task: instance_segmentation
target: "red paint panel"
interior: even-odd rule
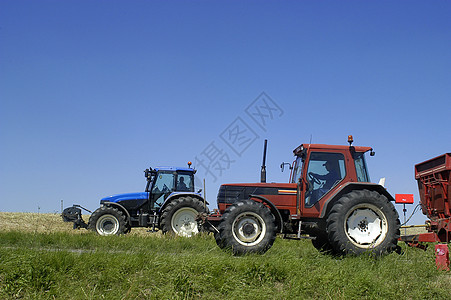
[[[414,202],[414,198],[413,194],[396,194],[395,197],[395,203],[402,204],[413,204]]]

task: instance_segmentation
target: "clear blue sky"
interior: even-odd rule
[[[67,207],[75,202],[91,209],[98,208],[100,197],[123,192],[143,191],[145,184],[143,169],[167,164],[185,166],[187,161],[197,161],[198,176],[207,180],[207,200],[214,205],[219,184],[230,182],[254,182],[259,180],[263,140],[268,139],[268,181],[288,182],[288,172],[281,173],[279,167],[281,161],[292,162],[292,150],[304,142],[346,144],[347,134],[354,134],[355,145],[373,146],[377,154],[368,161],[372,182],[386,176],[386,186],[391,193],[413,193],[417,204],[419,199],[413,172],[413,165],[451,150],[449,123],[451,96],[451,1],[55,1],[2,1],[0,6],[0,211],[25,212],[59,212],[61,199]],[[199,166],[199,159],[215,156],[224,169],[214,177]],[[264,118],[253,120],[248,113],[265,102],[271,105]],[[419,225],[425,221],[420,212],[413,220]],[[232,136],[233,129],[245,134]]]

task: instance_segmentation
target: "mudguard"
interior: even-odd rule
[[[167,197],[163,204],[159,209],[159,212],[161,212],[167,205],[170,202],[175,198],[177,198],[183,196],[190,196],[198,199],[202,201],[203,202],[205,201],[205,205],[209,205],[209,203],[208,202],[204,200],[200,193],[188,192],[173,192]]]
[[[375,191],[384,196],[390,201],[396,201],[393,197],[382,185],[373,183],[361,182],[348,182],[342,186],[339,190],[335,191],[333,194],[329,196],[320,214],[320,218],[324,218],[328,213],[333,205],[341,196],[354,190],[360,190],[367,189],[365,190]]]

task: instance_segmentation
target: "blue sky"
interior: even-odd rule
[[[267,181],[287,182],[289,174],[280,172],[279,163],[293,161],[292,150],[302,143],[346,144],[347,134],[354,134],[355,144],[374,147],[377,156],[368,159],[372,182],[386,176],[386,186],[391,193],[413,193],[417,204],[419,199],[413,172],[414,164],[451,151],[449,124],[451,92],[451,1],[442,1],[4,1],[0,5],[0,211],[59,212],[62,199],[65,207],[77,203],[91,209],[98,208],[100,198],[112,194],[144,190],[143,170],[149,166],[168,165],[185,166],[187,161],[197,162],[199,178],[206,178],[207,200],[213,204],[220,183],[258,181],[262,155],[263,140],[268,138]],[[224,169],[209,174],[198,163],[213,148]],[[267,111],[262,127],[246,113],[265,102],[277,109]],[[226,132],[245,125],[248,135],[241,140],[235,140],[235,151],[227,143]],[[412,222],[420,225],[424,220],[420,212]]]

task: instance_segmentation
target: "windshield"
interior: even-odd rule
[[[356,171],[357,176],[357,180],[360,182],[370,182],[370,179],[368,174],[365,160],[364,155],[364,153],[356,153],[355,156],[355,160],[354,158]]]
[[[170,194],[174,191],[174,180],[175,176],[174,172],[161,171],[157,173],[155,182],[152,189],[152,193],[151,197],[152,201],[152,205],[161,206],[166,198]]]
[[[298,182],[300,177],[302,174],[302,172],[303,160],[301,156],[300,157],[299,155],[295,161],[293,173],[292,179],[291,183],[296,183]]]

